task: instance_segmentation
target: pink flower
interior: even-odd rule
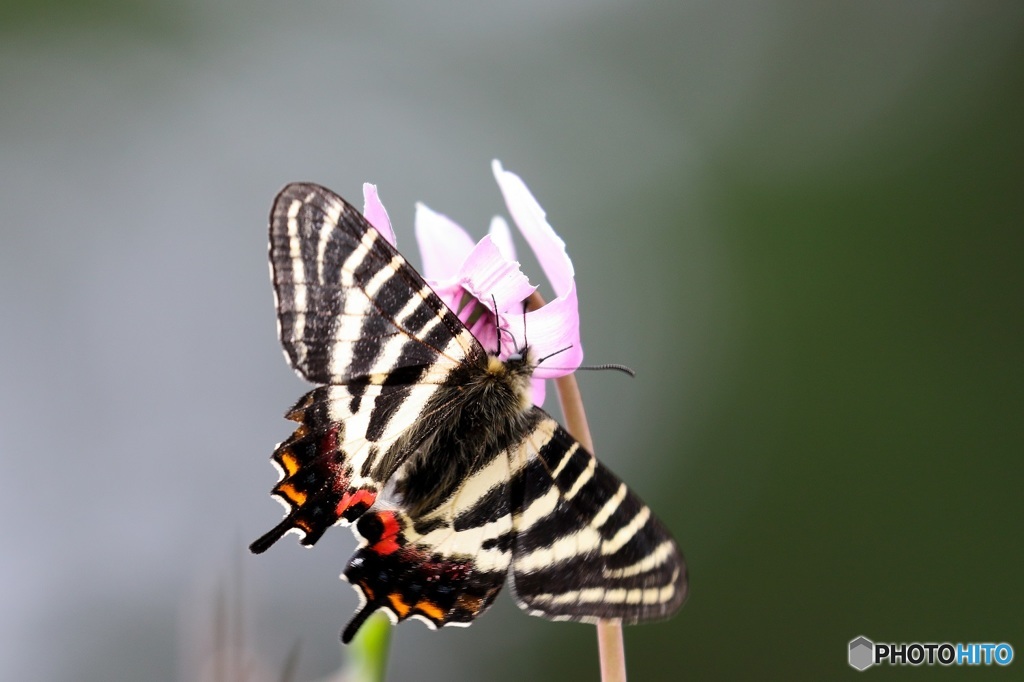
[[[544,380],[569,374],[581,364],[583,355],[579,333],[579,318],[573,266],[565,251],[565,245],[547,222],[544,211],[519,177],[507,171],[495,159],[492,168],[512,219],[530,246],[557,296],[540,309],[523,314],[523,301],[536,289],[520,270],[507,223],[500,216],[492,219],[489,234],[475,244],[466,232],[453,221],[421,204],[417,205],[415,228],[423,259],[423,275],[441,298],[460,318],[484,347],[491,353],[498,351],[498,335],[501,334],[500,358],[504,360],[528,343],[532,360],[538,363],[534,371],[532,396],[534,404],[542,405],[545,393]],[[391,244],[396,244],[388,217],[373,185],[366,183],[364,187],[364,215]]]

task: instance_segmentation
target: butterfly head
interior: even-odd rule
[[[518,399],[520,409],[525,410],[532,406],[531,387],[531,378],[536,367],[536,363],[531,350],[527,345],[514,351],[503,359],[493,354],[488,356],[487,373],[493,382],[504,387]]]

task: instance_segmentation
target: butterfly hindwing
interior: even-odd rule
[[[628,624],[671,617],[681,606],[687,593],[687,568],[673,538],[648,507],[617,477],[539,408],[532,408],[542,416],[513,457],[511,495],[515,533],[512,574],[518,606],[529,613],[551,619],[591,622],[601,619],[619,619]]]
[[[301,424],[290,438],[278,445],[272,457],[282,478],[271,492],[287,507],[286,516],[277,526],[252,544],[251,550],[262,553],[287,532],[294,530],[303,535],[302,544],[312,546],[334,523],[354,521],[372,505],[384,484],[426,434],[425,430],[410,427],[422,422],[423,418],[443,419],[451,406],[435,399],[439,388],[430,384],[373,384],[354,382],[344,386],[332,385],[319,387],[305,395],[285,416]]]
[[[511,560],[512,520],[508,492],[510,458],[506,452],[499,452],[478,462],[453,493],[434,508],[414,517],[404,508],[382,509],[365,514],[355,526],[362,543],[343,575],[360,592],[362,607],[343,632],[343,641],[348,642],[369,614],[378,609],[385,610],[396,622],[416,616],[434,628],[446,625],[468,625],[493,602],[505,581]]]

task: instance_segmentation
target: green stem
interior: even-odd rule
[[[390,621],[383,613],[377,612],[370,616],[360,629],[349,647],[349,660],[346,679],[355,682],[384,682],[385,678],[387,660],[392,628]]]

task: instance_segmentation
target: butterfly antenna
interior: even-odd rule
[[[501,356],[501,332],[500,319],[497,308],[495,296],[491,295],[496,328],[497,346],[497,356]]]
[[[581,366],[576,369],[583,370],[615,370],[626,374],[633,378],[636,378],[636,371],[626,365],[610,363],[606,364],[587,366]]]
[[[564,352],[572,348],[574,346],[570,345],[549,354],[539,359],[536,364],[539,365],[549,358]]]
[[[573,371],[580,370],[613,370],[621,372],[628,375],[632,378],[636,378],[636,371],[626,365],[611,363],[608,364],[581,366],[574,368],[566,368],[550,367],[546,369]],[[540,362],[552,356],[567,350],[570,346],[542,358]]]
[[[529,299],[525,299],[522,303],[523,307],[522,313],[523,321],[524,345],[524,349],[529,347],[527,336],[526,315],[527,312]]]
[[[497,355],[501,355],[501,337],[502,333],[507,334],[515,349],[516,353],[521,353],[522,349],[518,345],[515,336],[510,330],[504,329],[500,326],[500,318],[498,314],[495,298],[492,294],[492,304],[494,311],[498,345],[497,350]]]

